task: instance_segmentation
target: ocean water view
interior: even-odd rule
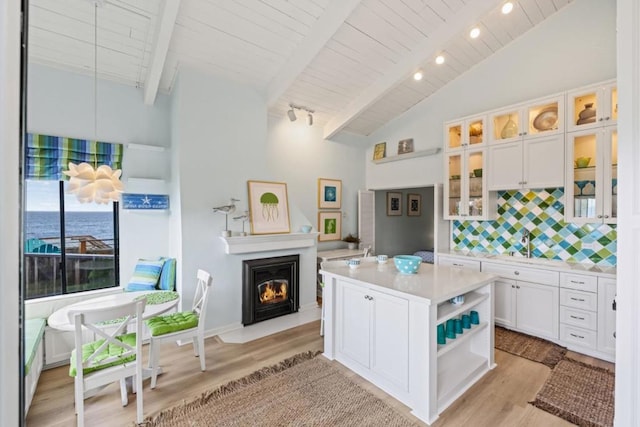
[[[65,213],[65,234],[68,236],[74,236],[89,235],[99,239],[112,241],[114,236],[113,223],[113,212],[77,212],[71,211]],[[49,211],[27,211],[25,221],[25,239],[36,238],[51,238],[60,236],[60,219],[59,212]]]

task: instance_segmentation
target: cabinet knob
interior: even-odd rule
[[[514,271],[515,276],[516,275],[519,275],[520,274],[519,271]]]
[[[604,120],[610,120],[610,117],[608,116],[604,118],[606,119]]]
[[[600,117],[599,121],[603,121],[605,119],[601,118]]]
[[[609,215],[604,215],[604,218],[609,218]]]
[[[515,285],[511,285],[511,287],[515,289]]]
[[[520,289],[520,286],[518,285],[515,286],[517,287],[515,288]]]
[[[523,135],[527,135],[528,133],[527,132],[523,132],[522,136]]]
[[[599,218],[603,218],[603,216],[601,215],[596,216]]]

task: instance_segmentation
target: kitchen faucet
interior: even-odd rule
[[[522,233],[521,244],[524,245],[525,253],[522,255],[526,255],[527,258],[531,258],[531,253],[530,236],[530,232],[526,229],[524,229]]]

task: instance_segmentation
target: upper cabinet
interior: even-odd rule
[[[618,101],[617,86],[614,80],[603,83],[590,86],[568,92],[567,97],[567,116],[568,118],[567,131],[570,132],[607,126],[616,125],[618,114]]]
[[[564,185],[564,107],[563,96],[553,96],[489,113],[490,129],[487,168],[487,183],[489,191],[529,188],[537,188],[560,187]]]
[[[493,219],[495,215],[495,199],[491,200],[486,185],[486,175],[482,174],[486,164],[485,150],[480,148],[471,148],[463,151],[445,153],[445,169],[447,176],[446,184],[444,189],[445,203],[444,219],[475,220]]]
[[[445,141],[445,149],[447,152],[460,150],[470,148],[482,148],[485,144],[486,116],[478,116],[478,117],[468,118],[458,120],[446,123],[444,127],[445,131],[444,139]]]

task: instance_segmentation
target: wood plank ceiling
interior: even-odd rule
[[[35,63],[92,75],[97,56],[97,77],[135,86],[144,90],[145,103],[153,103],[157,91],[169,94],[181,66],[186,65],[254,88],[263,93],[271,114],[284,116],[292,103],[313,109],[315,126],[322,126],[327,139],[342,130],[366,136],[429,96],[440,88],[564,7],[573,0],[514,0],[514,11],[504,16],[500,10],[504,0],[85,0],[29,0],[29,60]],[[471,40],[468,32],[474,25],[480,29],[480,37]],[[419,82],[414,81],[413,73],[420,69],[425,77]],[[445,58],[444,65],[435,65],[434,58],[441,53]]]

